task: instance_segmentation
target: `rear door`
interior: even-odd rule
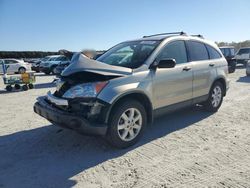
[[[192,63],[188,62],[187,56],[187,52],[185,42],[181,40],[177,40],[169,43],[164,47],[157,58],[158,59],[167,59],[171,58],[176,60],[176,66],[173,68],[168,68],[156,69],[153,75],[153,87],[154,105],[155,109],[183,102],[189,102],[192,98],[192,84],[193,78]]]
[[[210,88],[213,81],[216,76],[216,63],[212,58],[210,61],[208,49],[205,44],[201,42],[189,40],[190,41],[186,41],[189,57],[189,61],[192,62],[193,68],[193,97],[194,98],[205,96],[209,93]]]

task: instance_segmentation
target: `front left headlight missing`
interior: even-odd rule
[[[106,86],[108,82],[96,82],[92,83],[86,83],[77,85],[71,88],[67,91],[65,93],[63,96],[63,98],[71,98],[69,99],[76,98],[81,98],[96,97],[101,90]]]

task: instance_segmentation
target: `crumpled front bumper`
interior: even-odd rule
[[[105,124],[100,124],[91,122],[87,119],[75,113],[62,110],[55,107],[51,104],[46,101],[47,97],[39,97],[34,105],[34,112],[45,118],[53,124],[61,127],[66,128],[72,129],[78,132],[83,134],[100,135],[105,135],[107,131],[107,125]]]

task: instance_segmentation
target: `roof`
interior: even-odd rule
[[[226,48],[236,48],[233,46],[223,46],[218,48],[223,48],[221,49]]]
[[[141,38],[133,40],[128,40],[131,41],[148,41],[146,40],[153,41],[151,40],[157,41],[161,41],[166,39],[168,38],[181,36],[179,37],[187,37],[191,39],[197,39],[204,40],[204,37],[203,36],[199,34],[200,35],[188,35],[184,32],[173,32],[171,33],[164,33],[151,35],[147,36],[143,36],[143,38]]]

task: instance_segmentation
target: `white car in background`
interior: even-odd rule
[[[31,66],[30,64],[23,61],[24,60],[14,59],[2,59],[2,60],[6,66],[8,75],[10,73],[17,73],[21,74],[26,72],[27,71],[31,71]],[[3,71],[3,67],[1,66],[0,66],[0,72],[2,75]]]

